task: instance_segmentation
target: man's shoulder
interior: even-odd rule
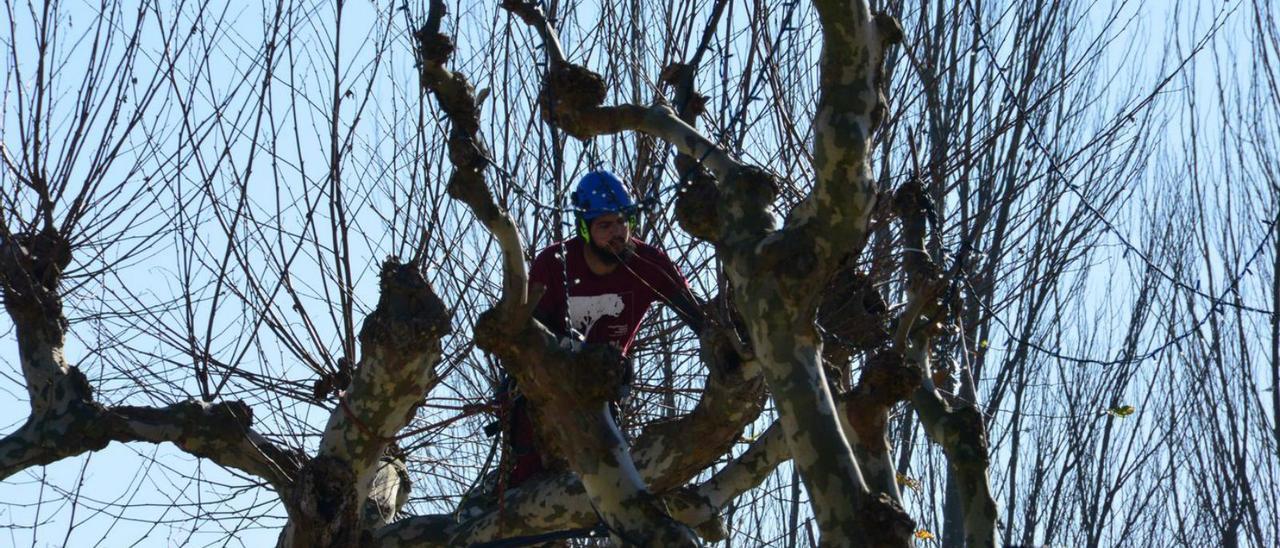
[[[568,240],[550,245],[538,251],[532,263],[529,274],[531,282],[546,285],[560,283],[556,281],[562,279],[565,265],[562,259],[569,250],[573,248],[574,240]]]
[[[575,246],[577,238],[575,238],[554,243],[541,249],[535,254],[534,263],[547,262],[559,262],[563,254]]]

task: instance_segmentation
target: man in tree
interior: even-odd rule
[[[572,196],[576,212],[578,236],[549,246],[537,254],[529,276],[531,294],[543,293],[533,314],[547,328],[564,338],[567,344],[610,344],[627,356],[641,322],[652,303],[661,302],[672,308],[683,322],[697,334],[703,330],[703,315],[683,275],[664,252],[635,238],[633,232],[638,207],[622,182],[609,171],[593,171],[582,178]],[[511,392],[512,383],[508,380],[500,391],[500,402],[508,402],[509,448],[515,454],[508,485],[517,485],[547,468],[546,456],[540,451],[525,399]],[[629,379],[618,399],[624,399],[629,388]]]

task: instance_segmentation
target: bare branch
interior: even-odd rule
[[[188,401],[161,408],[124,406],[105,409],[91,402],[85,402],[66,413],[31,419],[18,430],[0,441],[0,480],[29,467],[50,464],[62,459],[101,449],[111,442],[128,442],[173,443],[182,450],[225,467],[239,470],[265,480],[278,492],[287,493],[303,464],[301,455],[279,447],[251,429],[253,412],[242,402],[211,403]]]

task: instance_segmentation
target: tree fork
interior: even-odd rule
[[[837,9],[834,3],[819,4],[827,47],[842,46],[857,66],[845,67],[823,62],[824,75],[834,67],[852,76],[856,90],[831,89],[848,78],[824,78],[823,97],[840,99],[827,107],[826,115],[841,122],[820,121],[819,141],[839,131],[850,145],[834,156],[819,154],[819,179],[812,194],[789,216],[787,229],[777,230],[767,209],[778,187],[768,172],[738,163],[665,107],[600,106],[594,78],[582,67],[568,68],[556,34],[535,4],[510,0],[503,5],[541,34],[550,59],[544,91],[574,80],[593,92],[544,107],[544,116],[580,138],[631,129],[662,137],[688,156],[700,159],[718,179],[722,198],[717,215],[720,230],[699,230],[697,235],[717,237],[717,247],[734,284],[735,300],[744,316],[782,415],[782,421],[812,496],[826,544],[881,543],[866,536],[886,534],[894,545],[906,545],[910,536],[910,519],[890,501],[886,509],[893,519],[871,519],[877,528],[861,528],[884,502],[869,492],[836,417],[835,405],[821,371],[820,342],[812,326],[817,306],[817,290],[850,251],[861,246],[874,198],[865,166],[866,143],[884,110],[877,86],[883,48],[901,35],[892,19],[872,20],[863,2]],[[770,272],[768,265],[775,265],[787,272]],[[837,33],[827,32],[828,27],[841,27]],[[851,167],[835,170],[835,163]],[[893,521],[897,527],[880,527]]]

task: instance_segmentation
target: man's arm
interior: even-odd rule
[[[685,277],[670,259],[662,252],[663,264],[670,284],[665,293],[671,297],[663,299],[677,314],[684,324],[703,340],[704,360],[714,361],[729,370],[737,369],[746,358],[740,334],[731,326],[718,326],[705,311],[704,304],[693,293]]]
[[[538,253],[530,268],[529,279],[529,295],[540,295],[533,312],[533,318],[559,337],[566,337],[568,330],[566,315],[566,290],[564,280],[564,267],[560,255],[566,253],[564,244],[559,244],[544,249]]]
[[[558,337],[566,337],[565,318],[561,317],[557,317],[554,306],[549,306],[547,295],[547,286],[538,282],[530,281],[529,288],[530,295],[541,295],[539,303],[535,306],[532,317]]]
[[[654,263],[662,273],[660,283],[656,285],[660,294],[661,300],[674,311],[681,321],[697,335],[701,335],[706,326],[706,316],[703,310],[702,303],[693,293],[684,275],[665,252],[657,248],[651,248],[656,255]]]
[[[668,301],[668,305],[674,310],[683,323],[697,335],[701,335],[706,325],[702,304],[693,294],[687,284],[681,283],[673,298]],[[683,283],[683,277],[679,280]]]

